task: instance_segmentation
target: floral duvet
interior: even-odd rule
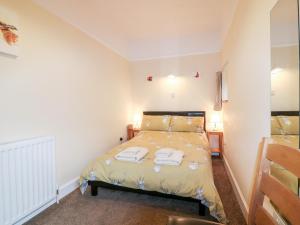
[[[138,189],[153,191],[198,199],[209,208],[210,214],[216,218],[221,222],[225,223],[226,221],[222,203],[214,184],[211,159],[206,133],[184,132],[142,131],[134,138],[129,141],[117,146],[96,159],[87,166],[82,173],[81,178],[81,189],[83,193],[86,188],[88,180],[97,180],[116,185]],[[184,152],[184,158],[180,166],[157,165],[154,163],[155,151],[164,147],[174,148]],[[121,161],[116,160],[114,156],[128,147],[132,147],[137,146],[146,147],[149,151],[143,160],[137,163]]]

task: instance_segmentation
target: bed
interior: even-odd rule
[[[211,159],[209,146],[205,131],[205,111],[192,112],[144,112],[144,116],[167,116],[171,118],[203,118],[203,130],[200,132],[178,132],[173,125],[173,131],[167,130],[143,130],[135,137],[129,141],[117,146],[96,159],[87,166],[82,173],[80,181],[82,193],[86,190],[88,184],[91,186],[91,193],[93,196],[97,195],[98,187],[102,187],[135,192],[185,200],[199,203],[199,214],[203,215],[207,207],[211,215],[221,222],[225,223],[226,219],[222,203],[214,184]],[[155,152],[162,147],[169,147],[179,149],[185,153],[182,163],[178,166],[156,165],[154,162]],[[126,162],[117,160],[113,157],[118,153],[127,148],[134,146],[141,146],[147,148],[149,151],[145,158],[139,163]]]
[[[271,137],[274,143],[283,145],[288,146],[294,148],[299,148],[299,111],[272,111],[271,116]],[[278,165],[273,163],[271,166],[271,174],[295,193],[299,195],[299,182],[297,177],[293,174],[282,167]]]

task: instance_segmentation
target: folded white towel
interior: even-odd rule
[[[173,154],[182,155],[183,157],[184,153],[185,152],[177,150],[173,148],[162,148],[158,150],[155,153],[155,157],[158,158],[164,158],[171,157]]]
[[[164,165],[175,165],[177,166],[181,164],[184,154],[184,152],[177,150],[169,148],[162,148],[155,153],[156,157],[153,161],[157,164]]]
[[[116,155],[115,156],[116,159],[119,160],[124,161],[137,162],[144,158],[147,153],[148,153],[148,149],[147,148],[139,147],[129,147],[124,150]]]
[[[155,157],[160,158],[170,157],[173,152],[176,151],[175,149],[171,148],[162,148],[158,150],[155,152]]]
[[[166,158],[155,158],[154,160],[155,164],[162,165],[170,165],[179,166],[181,164],[183,157],[184,156],[174,154],[170,157]]]

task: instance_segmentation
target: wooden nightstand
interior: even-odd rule
[[[129,140],[136,136],[140,130],[141,129],[133,128],[133,125],[131,124],[130,123],[127,127],[127,140]]]
[[[222,156],[224,143],[223,140],[223,132],[221,131],[207,131],[207,136],[210,144],[212,155],[212,156],[216,156],[221,158]]]

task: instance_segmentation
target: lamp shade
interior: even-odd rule
[[[220,115],[219,115],[216,113],[212,115],[211,120],[212,123],[220,123],[221,121]]]

